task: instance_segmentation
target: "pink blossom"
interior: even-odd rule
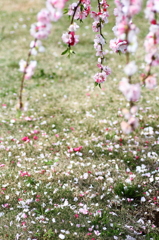
[[[6,203],[1,206],[4,208],[9,208],[10,206],[10,204]]]
[[[4,167],[6,165],[4,164],[0,164],[0,167]]]
[[[72,16],[74,14],[74,10],[77,6],[77,3],[72,3],[69,7],[68,15]],[[75,19],[76,19],[76,18],[75,17]]]
[[[54,6],[53,5],[51,2],[51,0],[47,0],[46,5],[46,7],[50,14],[50,20],[55,22],[59,20],[62,16],[62,8],[57,8]]]
[[[81,213],[85,215],[89,213],[86,207],[84,205],[84,207],[79,209],[79,213]]]
[[[105,72],[99,72],[101,73],[96,73],[93,77],[95,82],[99,83],[100,84],[106,81],[107,75]]]
[[[130,134],[132,131],[132,127],[128,124],[129,123],[124,121],[122,122],[121,123],[121,128],[124,134]]]
[[[99,236],[101,234],[98,230],[94,230],[95,235]]]
[[[34,141],[35,140],[38,140],[38,136],[34,135],[36,136],[33,136]]]
[[[128,44],[126,40],[114,39],[112,39],[111,41],[110,39],[110,43],[109,47],[115,52],[119,52],[126,53]]]
[[[43,9],[38,13],[37,18],[38,22],[40,22],[44,24],[46,24],[50,23],[50,14],[48,10],[47,9]]]
[[[30,177],[31,175],[26,171],[22,172],[24,171],[20,171],[20,175],[21,177],[26,176]]]
[[[67,32],[69,33],[64,33],[62,36],[62,38],[63,42],[71,46],[73,46],[77,44],[79,40],[78,37],[80,36],[75,35],[75,32]]]
[[[26,224],[26,222],[24,221],[20,224],[23,226],[27,225]]]
[[[70,33],[71,32],[75,32],[79,27],[79,25],[77,25],[74,21],[74,23],[70,25],[68,29]]]
[[[35,129],[33,132],[35,133],[33,134],[39,134],[40,132],[40,131]]]
[[[154,19],[155,12],[159,12],[159,9],[158,0],[148,0],[147,3],[145,11],[146,19],[147,17],[150,21]]]
[[[20,69],[19,70],[20,72],[24,72],[27,65],[27,62],[25,60],[21,59],[19,63]]]
[[[62,9],[65,5],[65,3],[69,0],[47,0],[47,2],[51,4],[54,8]]]
[[[102,59],[104,59],[104,55],[106,54],[106,51],[103,50],[103,46],[105,45],[105,40],[102,34],[98,34],[95,36],[94,43],[94,47],[96,51],[96,56],[99,56],[100,62],[100,64],[102,60],[103,61]],[[102,25],[101,26],[102,28]]]
[[[146,37],[144,44],[146,52],[153,52],[151,51],[155,52],[156,51],[156,47],[154,43],[154,35],[151,31]]]
[[[25,72],[25,79],[29,80],[33,75],[34,73],[34,71],[37,65],[37,62],[35,61],[30,61],[29,65],[26,67]]]
[[[138,121],[138,119],[134,117],[130,117],[129,121],[128,119],[128,123],[132,128],[133,130],[137,128],[139,124]]]
[[[32,118],[30,117],[25,117],[25,120],[28,121],[32,121]]]
[[[87,0],[87,1],[82,0],[81,3],[81,5],[79,5],[83,7],[79,7],[76,10],[76,12],[74,18],[74,19],[78,19],[82,20],[86,18],[89,15],[90,11],[90,1]],[[68,15],[72,16],[74,13],[76,6],[77,8],[77,3],[72,3],[69,7]]]
[[[21,140],[25,142],[29,142],[30,140],[28,136],[26,136],[21,139]]]
[[[37,22],[37,23],[31,25],[30,34],[36,39],[40,39],[38,40],[45,39],[46,39],[51,32],[51,24],[49,23],[45,24],[41,22]]]
[[[96,44],[106,45],[105,44],[105,39],[99,34],[98,33],[95,37],[94,42]]]
[[[138,107],[137,106],[133,106],[132,108],[131,106],[130,113],[132,114],[136,114],[138,110]]]
[[[91,12],[91,16],[95,21],[99,21],[100,20],[100,16],[103,14],[101,12],[97,12],[97,13],[93,11]]]
[[[128,9],[130,15],[132,16],[138,14],[140,12],[141,8],[141,0],[137,1],[140,3],[138,4],[137,2],[135,6],[134,2],[130,7],[129,10]]]
[[[108,23],[108,19],[109,15],[108,12],[104,11],[106,12],[103,12],[100,16],[101,21],[105,23]]]
[[[128,101],[132,101],[135,102],[139,100],[140,96],[140,84],[129,84],[128,79],[123,78],[119,85],[119,90],[121,91]]]
[[[145,83],[146,87],[150,89],[154,89],[156,87],[157,83],[156,77],[153,75],[151,75],[147,77],[145,81]]]
[[[75,152],[80,152],[78,151],[82,150],[82,148],[84,147],[80,146],[76,148],[73,148],[74,153]]]
[[[100,30],[100,22],[98,21],[94,21],[92,25],[92,30],[95,32],[99,32]]]
[[[131,76],[136,73],[137,69],[138,69],[136,63],[135,65],[135,61],[131,61],[133,62],[130,62],[125,66],[124,71],[127,76]]]
[[[138,124],[138,119],[134,117],[130,117],[128,121],[129,122],[123,121],[121,124],[121,128],[124,134],[129,134],[138,127],[139,123]]]
[[[120,36],[121,35],[124,33],[126,33],[129,27],[128,21],[125,17],[123,20],[118,23],[116,31],[116,35]]]
[[[24,212],[22,215],[22,218],[27,218],[28,217]]]
[[[91,14],[91,16],[94,20],[99,22],[100,21],[104,23],[108,23],[108,19],[109,15],[107,11],[96,12],[92,11]]]
[[[91,1],[89,0],[82,0],[82,3],[88,5],[92,4],[91,3]]]
[[[111,73],[111,69],[107,66],[105,66],[99,63],[98,65],[97,65],[99,69],[101,69],[104,73],[105,71],[106,75],[110,75]]]

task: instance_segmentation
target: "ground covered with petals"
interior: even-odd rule
[[[90,20],[82,23],[79,32],[80,40],[75,50],[76,54],[69,58],[61,55],[65,47],[60,37],[69,25],[67,17],[62,18],[59,22],[53,25],[51,37],[44,44],[46,51],[35,57],[38,63],[35,74],[31,80],[26,80],[24,93],[25,111],[17,110],[17,106],[21,75],[18,62],[26,58],[29,46],[32,38],[29,34],[30,25],[36,21],[36,14],[43,6],[42,1],[28,1],[28,5],[21,7],[20,0],[13,2],[8,0],[1,9],[0,46],[1,51],[0,64],[1,85],[0,90],[0,180],[0,240],[14,240],[12,239],[33,240],[65,239],[88,240],[124,239],[128,240],[159,239],[159,91],[158,86],[153,90],[142,89],[138,115],[140,126],[132,135],[123,135],[119,125],[123,119],[122,111],[128,104],[118,88],[119,82],[123,76],[123,69],[125,62],[125,55],[118,56],[109,50],[106,58],[113,72],[101,88],[95,87],[93,78],[97,60],[93,46],[94,33],[92,33]],[[142,14],[135,17],[141,29],[139,50],[134,58],[138,65],[138,72],[135,78],[139,78],[138,73],[142,74],[144,64],[143,39],[147,33],[147,28],[139,19],[144,18]],[[104,35],[110,40],[113,36],[111,29],[115,21],[112,15],[105,29]]]

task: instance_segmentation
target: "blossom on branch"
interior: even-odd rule
[[[157,81],[156,76],[152,75],[151,75],[147,77],[145,81],[145,85],[147,88],[152,90],[153,89],[157,86]]]
[[[31,25],[30,34],[36,39],[43,40],[41,39],[46,39],[49,35],[51,33],[51,29],[52,25],[50,23],[46,24],[45,24],[41,22],[37,22],[37,23]]]
[[[116,39],[112,39],[111,41],[110,39],[110,44],[109,46],[113,51],[114,52],[118,53],[117,52],[121,53],[119,52],[124,53],[126,53],[128,44],[126,40]]]
[[[69,14],[69,16],[73,16],[74,14],[74,19],[77,20],[81,20],[81,21],[88,17],[88,16],[90,12],[91,7],[90,6],[90,0],[81,0],[80,3],[80,7],[78,7],[79,1],[78,3],[74,3],[69,6],[68,16]]]
[[[69,46],[73,46],[77,44],[79,41],[79,36],[74,34],[76,33],[73,31],[71,32],[65,33],[62,35],[62,39],[64,43],[68,44]]]
[[[140,84],[136,83],[138,84],[130,84],[128,80],[129,79],[123,78],[119,84],[119,89],[123,94],[126,97],[127,101],[134,102],[138,101],[140,97]]]
[[[22,73],[26,73],[25,74],[24,78],[28,80],[33,76],[35,68],[36,68],[37,64],[37,62],[35,61],[30,61],[30,62],[27,66],[27,62],[23,60],[20,60],[19,64],[20,68],[19,71],[24,72]]]
[[[99,72],[101,73],[96,73],[93,77],[95,82],[99,84],[100,84],[106,81],[107,75],[105,72]]]

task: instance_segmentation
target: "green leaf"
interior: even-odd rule
[[[80,6],[80,11],[82,12],[84,9],[84,5],[82,3]]]
[[[68,51],[69,53],[69,51],[68,47],[66,50],[61,53],[61,55],[65,55]]]
[[[68,8],[65,8],[63,11],[64,14],[67,14],[68,12]]]
[[[95,87],[99,85],[96,81],[95,84],[94,82]]]
[[[45,165],[53,165],[53,161],[47,161],[43,163],[47,164]]]

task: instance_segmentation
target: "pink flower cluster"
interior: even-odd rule
[[[114,52],[118,52],[120,51],[123,53],[127,52],[125,51],[131,52],[135,52],[138,45],[137,43],[137,39],[136,35],[138,31],[137,27],[132,23],[132,17],[140,12],[142,5],[142,0],[130,0],[124,1],[126,0],[120,0],[122,1],[115,0],[116,7],[114,11],[114,15],[116,16],[116,23],[115,27],[113,27],[114,34],[116,35],[117,39],[111,40],[110,43],[110,47]],[[125,46],[127,45],[128,47]],[[121,48],[119,47],[122,46]]]
[[[128,79],[127,78],[123,78],[120,83],[119,85],[119,89],[123,94],[127,100],[128,101],[130,102],[130,106],[131,106],[130,110],[124,109],[123,112],[124,116],[127,120],[127,123],[126,121],[122,121],[121,126],[121,128],[124,134],[129,134],[133,131],[138,127],[138,120],[135,115],[136,115],[137,111],[137,107],[133,104],[138,101],[140,97],[140,92],[141,92],[140,88],[140,84],[139,83],[135,84],[130,84]]]
[[[75,33],[79,27],[74,21],[74,20],[78,20],[82,21],[84,19],[89,15],[90,11],[90,0],[80,0],[80,1],[76,3],[72,3],[69,7],[68,14],[70,16],[72,16],[71,24],[68,29],[68,32],[64,33],[62,36],[62,38],[63,42],[67,44],[69,49],[72,46],[76,45],[79,41],[79,36],[75,34]]]
[[[121,128],[124,133],[125,134],[129,134],[135,130],[138,126],[139,124],[138,123],[138,119],[134,117],[132,117],[127,121],[129,122],[123,121],[122,120],[121,127]]]
[[[30,54],[33,55],[37,55],[38,52],[44,52],[45,50],[44,46],[42,46],[42,42],[39,40],[33,40],[32,42],[31,40],[30,47]]]
[[[107,76],[111,74],[111,69],[107,66],[103,66],[103,65],[99,63],[97,66],[98,66],[98,68],[102,71],[100,72],[95,74],[93,78],[95,79],[93,80],[99,84],[104,83],[102,82],[106,82],[105,81],[107,77]]]
[[[130,111],[126,109],[123,109],[122,111],[124,116],[127,121],[126,123],[126,121],[122,121],[121,126],[121,128],[124,133],[125,134],[129,134],[137,128],[139,124],[138,121],[138,120],[135,116],[137,112],[138,108],[136,106],[132,106],[134,107],[131,107]]]
[[[27,176],[28,177],[32,176],[29,174],[31,173],[29,173],[26,171],[20,171],[19,173],[21,177]]]
[[[128,44],[126,40],[116,39],[117,38],[110,40],[110,48],[114,51],[112,52],[121,53],[119,52],[123,53],[126,53],[127,49],[127,44]]]
[[[34,38],[34,42],[33,40],[30,44],[30,49],[28,55],[28,61],[20,60],[19,65],[20,65],[20,69],[19,70],[24,73],[22,80],[22,84],[21,85],[23,89],[23,83],[24,79],[29,79],[33,76],[37,63],[36,61],[30,61],[30,63],[29,64],[30,56],[33,55],[37,55],[37,52],[44,52],[45,48],[42,46],[42,42],[39,40],[45,39],[47,38],[51,31],[51,26],[52,28],[51,22],[53,21],[57,21],[62,15],[62,10],[67,0],[46,0],[46,8],[41,10],[37,15],[37,23],[31,25],[30,33]],[[20,97],[22,100],[22,88],[21,91]],[[22,105],[22,102],[19,104]]]
[[[66,0],[47,0],[47,2],[48,2],[53,6],[54,6],[55,9],[63,9],[65,5],[65,3],[68,1]]]
[[[74,19],[77,20],[83,20],[88,17],[88,16],[90,12],[91,7],[90,4],[90,0],[80,0],[80,1],[76,3],[72,3],[69,7],[68,15],[71,16],[73,16],[74,14]],[[78,6],[80,2],[80,7],[78,7]],[[75,11],[75,14],[74,13]]]
[[[33,76],[35,68],[36,68],[37,62],[35,61],[30,61],[30,62],[28,65],[27,62],[24,60],[20,60],[19,64],[20,68],[19,71],[25,73],[24,79],[28,80]]]
[[[159,13],[159,1],[157,0],[147,0],[146,9],[145,8],[145,13],[146,19],[147,17],[150,21],[150,22],[155,20],[156,18],[156,13]]]
[[[62,7],[63,9],[65,2],[68,0],[59,0],[61,1],[53,0],[47,0],[46,3],[46,8],[41,10],[37,15],[37,23],[31,25],[30,34],[36,39],[46,39],[50,33],[51,31],[51,22],[59,20],[59,19],[62,15]]]
[[[135,84],[130,84],[127,78],[123,78],[120,83],[119,85],[119,89],[123,94],[126,97],[127,101],[134,102],[138,101],[140,97],[140,85],[139,83]]]
[[[153,89],[157,86],[157,81],[156,76],[154,73],[153,75],[149,75],[145,80],[145,85],[147,88],[152,90]]]
[[[92,28],[94,32],[99,32],[100,30],[100,26],[104,27],[103,26],[103,24],[108,23],[108,19],[109,15],[107,9],[109,6],[106,1],[107,0],[104,0],[100,2],[100,8],[98,12],[94,12],[94,11],[91,12],[91,16],[94,20],[93,25],[92,23]]]
[[[91,12],[91,16],[94,20],[93,24],[92,25],[92,29],[94,32],[98,32],[100,33],[96,35],[94,41],[94,47],[96,51],[96,56],[98,56],[98,65],[97,65],[100,70],[100,72],[95,74],[93,77],[95,82],[96,83],[100,85],[102,83],[106,81],[107,76],[111,74],[111,69],[108,67],[103,65],[104,59],[105,59],[106,51],[104,50],[104,46],[106,42],[102,32],[102,27],[103,29],[104,24],[108,23],[108,19],[109,15],[108,10],[107,12],[109,6],[106,0],[103,0],[99,2],[98,7],[98,12],[93,11]]]
[[[139,100],[140,96],[140,83],[132,84],[132,77],[137,71],[137,67],[134,61],[130,62],[130,53],[134,53],[138,47],[137,38],[138,28],[133,24],[132,19],[134,15],[139,13],[141,9],[142,5],[142,0],[115,0],[116,7],[114,10],[114,14],[116,17],[116,24],[113,28],[114,33],[116,38],[110,41],[110,47],[114,52],[121,53],[126,53],[126,65],[124,71],[128,78],[123,78],[120,82],[119,89],[130,103],[130,110],[125,109],[124,115],[127,120],[122,122],[121,125],[122,131],[126,134],[130,133],[137,128],[138,124],[138,120],[135,116],[137,111],[134,111],[135,107],[134,103]]]
[[[71,31],[64,33],[62,36],[62,38],[63,42],[70,46],[72,46],[76,45],[79,41],[79,36],[77,35],[75,35],[75,31]]]
[[[96,56],[99,56],[100,58],[104,58],[104,56],[106,53],[103,49],[103,48],[105,44],[105,40],[103,36],[99,34],[98,33],[95,37],[94,42],[94,47],[96,51]]]
[[[151,75],[151,67],[159,65],[159,51],[158,47],[159,41],[159,24],[157,21],[157,13],[159,13],[159,1],[153,0],[148,0],[147,3],[145,11],[146,19],[147,17],[150,23],[150,26],[148,35],[146,36],[144,44],[146,53],[145,60],[147,64],[146,71],[147,71],[147,75],[146,79],[144,79],[145,86],[150,89],[153,89],[157,84],[156,77],[155,75]]]

